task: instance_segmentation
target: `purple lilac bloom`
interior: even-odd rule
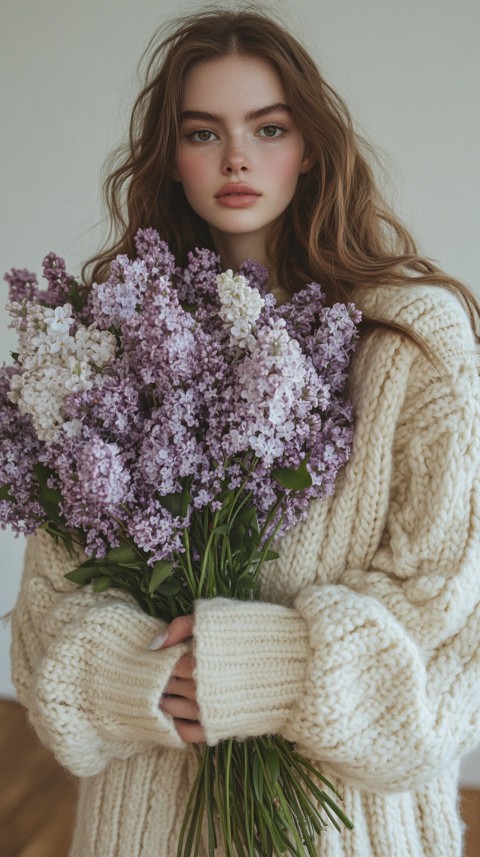
[[[244,357],[237,365],[235,386],[239,394],[235,409],[235,420],[237,427],[233,427],[225,439],[225,451],[227,455],[242,452],[248,447],[269,466],[283,455],[285,445],[295,434],[301,443],[306,431],[305,417],[316,402],[316,385],[317,377],[303,355],[297,342],[288,336],[284,320],[272,321],[258,332],[255,346],[251,354]]]
[[[38,290],[37,297],[37,301],[43,305],[54,306],[62,305],[70,301],[70,292],[72,287],[76,282],[75,277],[67,272],[64,259],[52,252],[43,259],[43,275],[48,284],[48,288],[43,291]]]
[[[142,260],[130,261],[126,255],[118,256],[110,265],[110,275],[106,282],[93,284],[90,299],[90,307],[93,318],[100,328],[120,327],[124,321],[128,320],[137,313],[137,308],[141,305],[143,296],[147,288],[149,272],[147,264]]]
[[[174,256],[170,251],[166,242],[161,240],[157,231],[151,227],[137,230],[134,240],[138,256],[142,260],[146,263],[150,273],[156,268],[156,273],[170,277],[173,275],[176,269]]]
[[[176,293],[169,283],[166,277],[160,277],[155,290],[146,293],[142,306],[142,311],[128,318],[122,326],[122,345],[130,363],[131,370],[138,375],[144,385],[156,384],[159,393],[163,387],[169,388],[172,380],[177,382],[189,380],[195,361],[195,349],[196,341],[194,330],[196,323],[191,314],[184,311],[181,307]]]
[[[121,356],[102,376],[97,375],[94,386],[88,390],[82,390],[69,395],[64,404],[64,411],[68,420],[81,422],[83,437],[89,437],[96,434],[106,441],[110,440],[121,445],[124,450],[134,445],[143,432],[144,422],[149,413],[149,407],[143,387],[125,357]]]
[[[361,312],[352,304],[335,303],[332,307],[324,307],[320,312],[318,327],[314,333],[306,339],[306,350],[310,355],[318,372],[324,374],[328,379],[333,391],[337,392],[344,388],[347,378],[349,364],[358,336],[358,325],[361,319]]]
[[[178,295],[179,301],[183,304],[197,308],[211,303],[218,309],[218,301],[216,287],[216,279],[220,271],[220,257],[209,249],[202,249],[196,248],[188,253],[188,263],[185,269],[177,269],[175,279],[175,285]]]
[[[84,533],[86,555],[103,556],[109,548],[119,544],[119,523],[125,515],[122,505],[129,501],[129,474],[124,468],[121,454],[115,444],[108,444],[96,438],[85,440],[81,438],[66,439],[62,444],[54,444],[44,451],[42,459],[56,474],[51,484],[60,490],[62,497],[60,509],[69,526]]]
[[[71,527],[82,531],[87,554],[100,556],[118,543],[122,527],[154,561],[182,550],[181,530],[189,521],[175,518],[160,503],[161,496],[176,492],[189,482],[193,509],[219,509],[218,495],[225,482],[237,488],[245,478],[241,463],[258,457],[257,467],[247,483],[261,523],[276,502],[280,489],[271,472],[276,467],[298,467],[308,451],[312,487],[300,493],[286,492],[283,532],[304,516],[311,498],[331,495],[338,470],[347,460],[352,440],[352,412],[343,395],[350,356],[356,339],[359,314],[353,305],[325,307],[321,287],[313,282],[279,309],[268,289],[268,269],[249,259],[238,270],[265,297],[265,305],[255,326],[252,352],[230,348],[220,316],[217,281],[221,261],[210,249],[190,252],[185,271],[176,268],[174,257],[154,229],[141,229],[134,238],[138,259],[119,256],[111,263],[108,281],[93,286],[90,308],[99,327],[116,327],[117,359],[94,378],[91,388],[71,394],[64,403],[68,432],[63,443],[39,444],[28,418],[21,417],[6,396],[11,378],[19,369],[4,370],[0,386],[0,419],[3,437],[0,458],[0,482],[11,484],[16,503],[0,501],[0,523],[16,521],[17,531],[31,531],[42,510],[28,505],[35,491],[33,464],[40,459],[56,472],[51,486],[60,488],[63,499],[60,509]],[[12,295],[23,300],[29,295],[42,303],[57,297],[62,305],[72,282],[61,259],[50,253],[43,268],[50,287],[40,294],[33,274],[15,269],[7,277]],[[86,321],[76,309],[76,324]]]
[[[36,274],[29,271],[25,268],[21,269],[16,268],[12,268],[10,272],[4,275],[4,280],[9,284],[9,298],[10,302],[15,302],[32,301],[36,299],[38,286],[38,282]]]
[[[269,271],[267,267],[253,259],[249,259],[241,263],[238,269],[238,273],[246,278],[250,286],[257,289],[264,298],[268,293],[268,283]]]
[[[285,319],[288,334],[295,338],[302,344],[306,337],[310,335],[317,327],[319,323],[319,317],[325,302],[325,296],[319,284],[312,282],[300,291],[294,294],[289,302],[278,308],[276,316]]]
[[[188,520],[175,517],[160,505],[159,501],[152,497],[146,502],[140,508],[136,509],[129,518],[127,524],[128,534],[139,548],[151,554],[148,562],[152,563],[158,560],[171,558],[173,554],[184,550],[181,538],[182,529],[188,524]]]
[[[34,471],[34,466],[38,461],[44,446],[37,438],[30,418],[21,414],[8,398],[11,379],[17,371],[14,367],[1,367],[0,372],[0,486],[8,485],[8,493],[11,500],[0,500],[0,522],[1,526],[10,525],[16,534],[22,533],[26,535],[33,532],[46,518],[45,512],[35,498],[38,493],[38,483]]]
[[[77,473],[79,489],[86,503],[91,502],[113,512],[119,505],[128,501],[130,477],[124,468],[119,447],[113,443],[107,443],[99,438],[94,438],[84,443],[77,452]]]

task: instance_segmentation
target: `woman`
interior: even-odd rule
[[[197,765],[190,743],[278,733],[297,744],[341,788],[354,831],[328,829],[318,843],[318,854],[334,857],[452,857],[462,852],[457,790],[459,759],[479,741],[479,517],[480,399],[474,326],[477,308],[468,291],[417,254],[413,240],[381,200],[343,102],[322,79],[305,50],[273,20],[248,12],[213,11],[187,19],[150,54],[145,87],[134,106],[129,143],[106,188],[117,239],[84,270],[99,282],[117,252],[134,253],[133,237],[139,226],[155,226],[182,263],[193,246],[214,247],[226,269],[252,257],[270,267],[270,288],[281,301],[313,279],[322,283],[330,300],[353,299],[364,313],[364,329],[351,371],[350,387],[356,418],[353,452],[330,500],[312,503],[307,520],[282,539],[279,558],[262,573],[262,604],[215,599],[197,602],[194,617],[180,617],[168,626],[143,614],[119,592],[98,594],[74,588],[63,579],[68,563],[63,551],[42,533],[29,541],[23,587],[14,614],[13,666],[17,690],[39,734],[66,767],[82,778],[72,856],[175,855],[186,799]]]

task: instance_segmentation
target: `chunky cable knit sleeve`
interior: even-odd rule
[[[99,772],[114,758],[125,759],[149,745],[175,747],[186,747],[175,730],[172,719],[158,709],[159,701],[176,659],[186,650],[186,646],[160,652],[149,652],[149,643],[163,626],[159,621],[144,614],[131,598],[118,590],[95,594],[90,587],[79,588],[65,579],[63,575],[77,564],[69,560],[63,546],[57,546],[48,534],[40,532],[28,540],[21,591],[12,618],[12,672],[19,699],[28,709],[30,718],[41,740],[51,748],[61,763],[78,776],[91,776]]]
[[[287,605],[217,601],[197,604],[195,636],[198,698],[208,741],[212,744],[223,738],[278,731],[351,784],[377,791],[404,791],[432,779],[480,740],[480,393],[474,343],[465,313],[454,297],[440,289],[425,288],[399,291],[396,317],[417,329],[444,363],[438,370],[413,347],[391,334],[375,333],[359,353],[353,379],[357,424],[354,451],[331,505],[313,508],[307,522],[290,535],[280,563],[270,575],[269,590]]]

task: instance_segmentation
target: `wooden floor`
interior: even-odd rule
[[[67,857],[73,827],[76,796],[76,781],[59,767],[49,752],[40,745],[28,724],[23,708],[15,702],[0,699],[0,857]],[[465,821],[468,827],[465,857],[480,857],[480,791],[464,789],[462,793],[462,804]]]

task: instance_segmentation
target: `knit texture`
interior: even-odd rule
[[[194,641],[198,703],[209,745],[225,738],[281,733],[333,778],[344,795],[344,809],[356,824],[353,831],[326,830],[317,845],[320,857],[461,857],[461,832],[457,802],[458,762],[480,739],[480,388],[475,344],[466,314],[456,298],[444,288],[415,286],[365,290],[354,296],[358,305],[371,315],[396,320],[415,328],[442,364],[435,368],[414,345],[387,331],[376,331],[360,342],[349,379],[356,416],[353,456],[338,478],[334,497],[311,504],[307,519],[287,534],[278,546],[279,559],[266,565],[262,579],[262,604],[216,599],[196,603]],[[75,588],[63,576],[73,564],[45,533],[29,539],[21,592],[13,615],[12,676],[38,734],[67,768],[82,779],[72,857],[173,857],[195,763],[194,750],[184,744],[158,704],[174,662],[188,646],[150,652],[147,644],[164,625],[142,613],[126,593]]]

